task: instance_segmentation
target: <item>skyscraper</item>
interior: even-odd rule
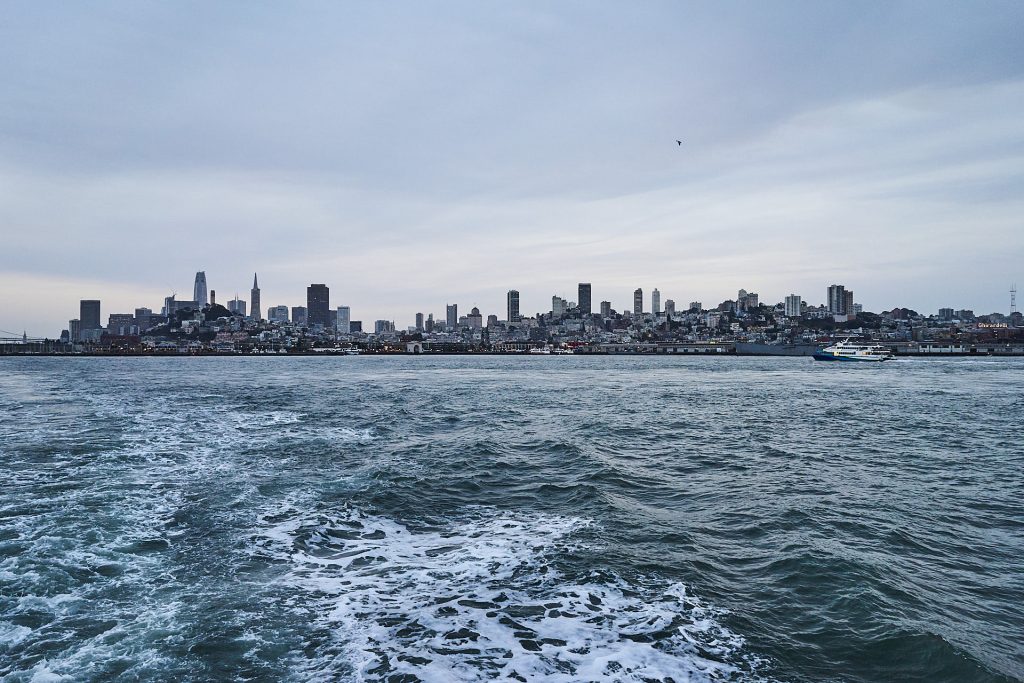
[[[419,312],[415,314],[415,328],[417,332],[422,332],[424,328],[424,313]]]
[[[198,271],[195,276],[193,301],[194,299],[200,308],[204,307],[208,304],[207,285],[206,275],[204,271]]]
[[[246,317],[246,301],[238,299],[237,294],[234,299],[228,302],[226,307],[231,314]]]
[[[800,317],[802,312],[801,309],[802,300],[800,296],[795,294],[790,294],[785,299],[785,313],[786,317]]]
[[[611,317],[611,303],[608,301],[601,301],[600,304],[600,313],[602,317],[607,318]]]
[[[300,306],[291,307],[291,319],[293,324],[300,326],[306,326],[307,322],[307,308]]]
[[[667,316],[671,317],[675,312],[675,303],[673,299],[668,299],[665,303],[665,307],[664,309]]]
[[[634,292],[633,311],[635,315],[641,315],[643,312],[643,292],[642,288],[637,288]]]
[[[329,288],[324,284],[318,284],[314,283],[307,287],[307,324],[310,326],[318,325],[326,327],[329,322],[328,309],[329,311]]]
[[[339,306],[337,309],[337,332],[348,334],[352,330],[350,325],[351,319],[350,306]]]
[[[652,313],[656,315],[661,312],[661,297],[660,292],[656,287],[652,292]]]
[[[834,284],[828,287],[827,294],[828,308],[829,312],[835,315],[842,315],[847,313],[846,308],[846,291],[843,285]]]
[[[254,279],[253,286],[251,290],[251,300],[250,317],[254,320],[261,320],[262,318],[260,295],[260,290],[258,286],[257,277],[254,272]]]
[[[591,283],[578,283],[578,309],[581,317],[586,317],[592,315],[592,298]]]
[[[509,290],[507,293],[507,321],[511,323],[520,321],[520,309],[519,300],[520,296],[518,290]]]
[[[101,320],[101,304],[100,300],[80,300],[80,331],[102,329]]]
[[[448,330],[453,331],[457,328],[458,320],[458,309],[457,304],[451,304],[446,306],[446,321]]]

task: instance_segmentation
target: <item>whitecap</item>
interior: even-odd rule
[[[327,680],[347,675],[361,680],[382,680],[407,674],[424,681],[489,680],[497,676],[540,681],[614,680],[619,681],[675,680],[710,681],[730,679],[756,663],[744,653],[744,640],[720,624],[717,612],[690,594],[682,584],[649,580],[642,584],[608,576],[569,577],[557,568],[557,555],[572,552],[572,534],[589,524],[586,520],[549,516],[522,518],[489,511],[444,528],[412,529],[393,520],[349,510],[335,516],[311,519],[295,509],[268,513],[256,541],[257,550],[292,564],[286,581],[306,593],[311,616],[334,635],[311,660],[298,655],[298,678]]]

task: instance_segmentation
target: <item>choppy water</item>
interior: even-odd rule
[[[667,681],[1003,681],[1024,677],[1024,362],[1013,360],[903,360],[876,366],[817,364],[805,359],[578,357],[0,359],[0,681],[662,680]]]

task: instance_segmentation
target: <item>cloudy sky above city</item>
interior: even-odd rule
[[[173,290],[190,299],[194,272],[204,270],[220,301],[247,296],[254,270],[259,272],[263,305],[302,305],[309,282],[328,283],[332,306],[351,305],[354,320],[392,319],[404,328],[418,311],[443,317],[445,302],[504,316],[505,290],[519,289],[524,313],[549,310],[553,293],[574,300],[577,281],[593,282],[593,299],[628,308],[634,287],[660,288],[663,299],[714,304],[746,288],[772,304],[792,292],[820,304],[830,283],[846,284],[868,311],[903,306],[934,312],[939,306],[1008,312],[1010,284],[1024,284],[1024,2],[820,2],[781,3],[581,2],[250,3],[5,3],[0,30],[0,329],[54,337],[78,312],[79,298],[102,298],[104,314],[158,306]]]

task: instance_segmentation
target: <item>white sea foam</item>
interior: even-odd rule
[[[341,676],[362,680],[384,680],[405,674],[424,681],[489,680],[496,677],[540,681],[617,680],[721,681],[741,673],[743,641],[716,621],[715,613],[677,584],[633,585],[623,579],[593,576],[573,580],[558,570],[553,557],[572,550],[572,533],[587,524],[584,520],[542,516],[526,519],[485,511],[462,523],[439,529],[411,529],[389,519],[348,511],[335,517],[310,519],[297,509],[273,511],[256,539],[257,551],[290,561],[292,569],[286,580],[313,600],[304,607],[333,633],[333,640],[299,665],[298,679],[333,680]]]
[[[32,633],[32,629],[7,622],[0,622],[0,651],[12,649],[24,640]]]

